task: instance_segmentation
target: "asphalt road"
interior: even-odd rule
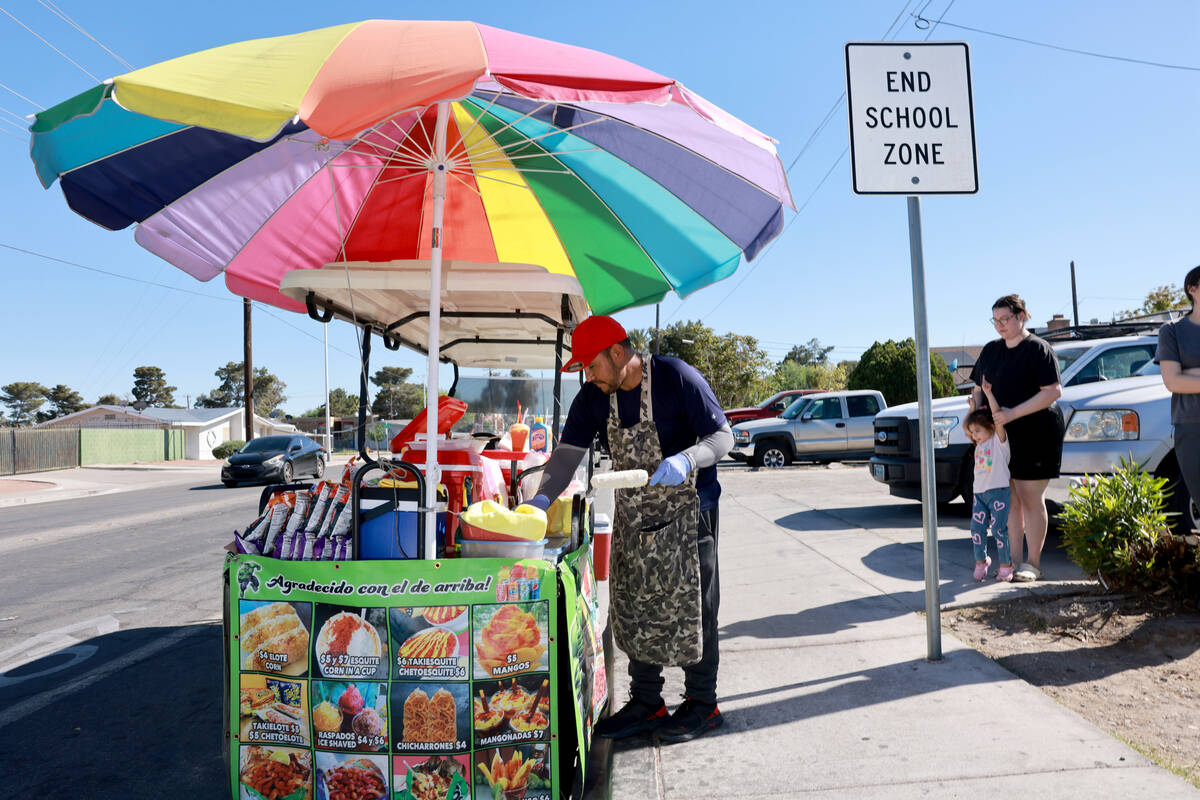
[[[179,485],[0,510],[0,737],[0,762],[5,792],[11,796],[62,798],[222,797],[227,793],[222,754],[214,744],[223,740],[220,700],[222,694],[221,577],[224,544],[254,517],[261,487],[226,489],[206,474]]]

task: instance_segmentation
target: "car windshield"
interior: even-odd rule
[[[255,439],[246,444],[240,452],[245,453],[249,453],[286,450],[292,437],[282,436],[270,436]]]
[[[767,409],[774,403],[784,399],[783,393],[778,393],[770,397],[758,405],[757,408],[762,409]]]
[[[802,412],[811,402],[810,398],[801,397],[792,403],[780,416],[787,419],[794,419],[799,416]]]
[[[1060,373],[1064,372],[1077,360],[1083,355],[1091,350],[1091,346],[1085,347],[1075,347],[1056,349],[1055,353],[1059,363]]]

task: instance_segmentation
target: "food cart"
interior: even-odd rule
[[[419,500],[426,477],[422,466],[367,454],[360,424],[360,464],[347,471],[350,554],[343,560],[289,560],[245,552],[230,554],[224,569],[227,747],[231,795],[252,800],[374,798],[533,800],[581,795],[592,726],[608,697],[596,588],[589,550],[591,520],[585,503],[575,502],[569,541],[550,557],[460,558],[449,541],[428,549],[420,525],[409,525],[419,559],[360,560],[361,510],[369,503],[397,499],[397,475],[416,483]],[[557,397],[563,349],[571,327],[588,312],[576,279],[529,265],[480,265],[447,261],[443,266],[439,359],[458,367],[555,368]],[[285,274],[281,291],[305,303],[314,319],[346,319],[363,331],[360,423],[365,422],[366,379],[373,335],[391,349],[407,346],[424,353],[429,315],[429,262],[394,262],[384,265],[342,263]],[[263,506],[285,493],[294,486],[264,490]],[[262,524],[287,529],[287,520],[273,520],[269,507]],[[561,411],[556,402],[553,431],[557,437]],[[389,476],[368,486],[372,471]],[[417,515],[436,512],[416,502]],[[316,552],[333,547],[329,538]]]

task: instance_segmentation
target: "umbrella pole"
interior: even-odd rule
[[[438,102],[434,136],[432,199],[432,223],[429,314],[427,349],[427,427],[425,505],[430,512],[425,515],[425,552],[428,558],[437,558],[436,533],[437,518],[436,509],[437,488],[440,481],[437,461],[438,399],[438,376],[440,348],[440,307],[442,256],[442,231],[446,185],[446,134],[448,122],[448,102]]]

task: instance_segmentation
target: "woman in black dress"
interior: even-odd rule
[[[1014,563],[1020,564],[1014,575],[1016,581],[1037,581],[1041,576],[1040,561],[1048,527],[1045,495],[1049,480],[1059,476],[1064,430],[1063,417],[1055,402],[1061,394],[1059,365],[1054,352],[1045,341],[1025,329],[1029,316],[1024,301],[1016,294],[1003,296],[992,305],[992,321],[1001,338],[985,345],[972,371],[971,378],[977,384],[970,397],[971,411],[987,405],[979,386],[985,376],[991,384],[999,409],[991,409],[996,422],[1005,426],[1011,444],[1010,469],[1011,502],[1009,532]]]

